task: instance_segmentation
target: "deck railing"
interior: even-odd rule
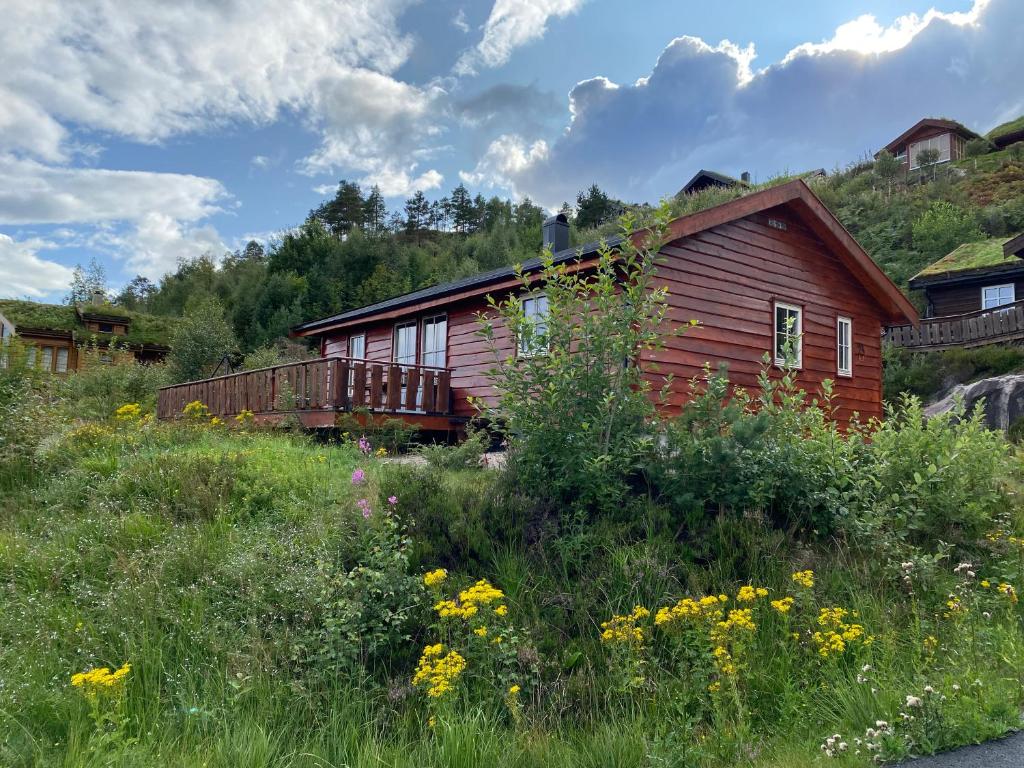
[[[246,409],[257,415],[295,412],[368,410],[377,413],[446,415],[451,413],[450,369],[372,361],[340,357],[329,357],[232,374],[165,387],[159,389],[157,414],[160,419],[177,418],[189,402],[200,401],[217,417],[233,416]]]
[[[970,347],[1024,338],[1024,300],[994,308],[963,314],[922,319],[918,325],[890,326],[886,331],[885,340],[897,346],[925,350],[959,347]]]

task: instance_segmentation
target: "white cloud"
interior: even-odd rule
[[[261,168],[267,168],[271,163],[271,159],[264,155],[254,155],[250,162],[254,167]]]
[[[39,299],[54,292],[67,289],[72,276],[72,270],[60,264],[39,257],[38,251],[54,248],[56,244],[37,238],[19,241],[0,232],[0,298],[20,298],[26,296]]]
[[[109,221],[138,221],[155,211],[180,221],[197,221],[219,211],[228,196],[224,187],[214,179],[183,174],[62,167],[48,165],[35,161],[0,155],[0,224],[93,223]]]
[[[545,35],[547,22],[552,17],[564,17],[576,11],[583,4],[583,0],[495,0],[484,28],[482,38],[477,45],[463,54],[455,64],[455,73],[462,75],[474,74],[478,68],[493,68],[506,64],[515,49],[541,38]]]
[[[826,43],[798,46],[779,63],[754,71],[754,46],[740,47],[726,40],[715,47],[693,37],[677,38],[662,52],[649,75],[624,85],[599,76],[579,83],[570,92],[568,126],[543,152],[530,150],[531,142],[514,131],[493,143],[466,178],[500,184],[552,207],[593,181],[623,200],[654,200],[674,193],[698,168],[710,168],[737,175],[746,169],[762,180],[781,173],[845,164],[884,144],[924,116],[948,116],[981,132],[1024,111],[1019,72],[1024,71],[1024,50],[1017,39],[1024,24],[1024,6],[1017,0],[976,0],[970,12],[901,18],[887,29],[861,18],[841,27]]]
[[[426,191],[440,187],[444,178],[438,171],[431,169],[417,176],[412,175],[414,168],[408,170],[386,167],[364,177],[359,181],[365,189],[377,185],[385,197],[407,196],[418,191]]]
[[[468,33],[470,31],[470,27],[467,21],[465,11],[462,7],[458,12],[452,21],[452,26],[464,33]]]
[[[312,190],[319,195],[325,196],[334,194],[337,188],[337,186],[333,184],[323,184],[312,187]]]

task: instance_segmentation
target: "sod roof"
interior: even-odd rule
[[[986,240],[963,244],[945,256],[921,270],[912,281],[962,273],[1005,267],[1009,268],[1016,267],[1024,268],[1024,260],[1014,255],[1004,255],[1003,245],[1009,238],[993,238]]]
[[[15,329],[24,328],[56,330],[72,332],[76,341],[86,341],[94,336],[100,340],[109,340],[116,335],[91,331],[81,322],[74,306],[46,304],[22,300],[0,300],[0,313],[15,325]],[[140,344],[168,346],[175,319],[127,311],[122,308],[105,305],[101,307],[86,306],[84,311],[114,317],[124,317],[130,319],[127,333],[117,338],[131,344]]]

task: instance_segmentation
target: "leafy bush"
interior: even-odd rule
[[[481,317],[480,333],[494,355],[495,363],[488,376],[501,397],[497,407],[479,406],[492,423],[506,423],[509,436],[509,466],[521,486],[572,510],[618,509],[650,448],[650,432],[655,413],[651,389],[636,361],[641,352],[661,347],[666,316],[666,288],[654,288],[655,259],[669,220],[668,206],[663,205],[654,218],[647,243],[638,248],[628,236],[616,252],[602,244],[594,271],[577,271],[572,264],[555,264],[549,251],[542,258],[542,269],[535,279],[520,274],[525,293],[498,302],[489,297],[490,311]],[[499,320],[517,342],[519,353],[508,356],[498,350],[497,329]],[[544,294],[548,306],[541,321],[526,313],[524,301]],[[626,233],[638,229],[633,218],[625,218],[621,225]]]
[[[938,259],[963,243],[982,239],[983,235],[971,213],[951,203],[943,201],[936,201],[912,224],[914,247],[932,259]]]
[[[469,432],[464,440],[453,446],[437,443],[426,444],[419,446],[416,450],[416,454],[423,458],[429,465],[438,470],[454,470],[470,468],[479,466],[480,462],[490,443],[490,436],[485,430],[477,430]]]
[[[926,353],[916,352],[886,344],[883,348],[883,395],[886,400],[895,401],[902,394],[913,394],[928,403],[956,384],[966,383],[983,378],[1002,375],[1024,369],[1024,349],[1014,345],[993,345],[971,348],[958,348]]]
[[[142,364],[125,359],[114,363],[104,363],[99,360],[102,351],[95,348],[83,347],[79,353],[85,357],[85,366],[80,370],[61,378],[56,385],[56,391],[61,403],[71,406],[70,417],[102,420],[111,417],[118,406],[127,403],[137,403],[147,412],[154,412],[158,388],[171,383],[167,367],[162,364]]]

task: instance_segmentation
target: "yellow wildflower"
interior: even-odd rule
[[[791,576],[791,580],[800,586],[807,588],[812,588],[814,585],[814,572],[808,569],[808,570],[794,572]]]
[[[644,607],[637,605],[630,614],[620,615],[615,615],[609,620],[601,624],[602,631],[601,636],[602,641],[612,644],[624,644],[636,647],[643,645],[646,637],[646,633],[643,627],[637,626],[637,622],[646,618],[650,615],[650,611]]]
[[[781,599],[771,601],[771,607],[780,613],[784,614],[789,612],[794,602],[794,597],[788,596]]]
[[[139,419],[141,415],[141,406],[137,403],[128,403],[116,409],[115,413],[115,417],[118,421],[129,422]]]
[[[382,458],[388,455],[387,449],[383,447],[379,447],[375,452],[375,457]]]
[[[473,631],[474,634],[480,637],[486,637],[488,632],[487,628],[484,626],[480,626],[482,627],[475,628]]]
[[[428,587],[433,587],[439,585],[447,579],[448,573],[445,568],[439,568],[425,574],[423,578],[424,584]]]
[[[768,590],[761,587],[755,588],[749,585],[746,585],[741,587],[736,596],[737,601],[742,602],[751,602],[758,598],[766,597],[768,594]]]
[[[466,660],[456,651],[452,650],[442,656],[443,646],[439,644],[425,647],[418,664],[416,671],[412,679],[412,684],[417,687],[424,687],[429,698],[440,698],[453,691],[456,682],[466,667]]]
[[[494,609],[494,613],[498,616],[503,617],[507,615],[508,611],[507,605],[502,604],[498,606]]]
[[[514,684],[508,688],[508,692],[510,695],[515,696],[519,694],[521,690],[521,688],[518,684]]]
[[[1007,583],[1000,583],[997,588],[998,591],[1009,599],[1012,604],[1016,604],[1018,601],[1018,596],[1013,586]]]
[[[984,579],[980,581],[980,586],[983,588],[988,589],[991,585],[989,581]]]

